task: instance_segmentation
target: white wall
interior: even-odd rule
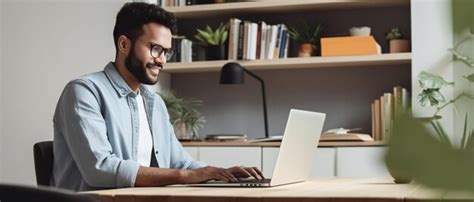
[[[3,54],[2,54],[1,91],[2,101],[0,111],[3,116],[2,142],[0,137],[0,163],[0,179],[4,182],[10,182],[24,184],[36,184],[35,180],[32,147],[35,142],[53,139],[52,118],[57,100],[65,84],[70,80],[86,73],[102,70],[106,63],[114,59],[115,52],[112,34],[116,13],[126,0],[75,1],[45,0],[38,1],[32,0],[24,0],[20,1],[8,0],[3,2],[2,21],[3,31],[1,37]]]
[[[452,22],[452,12],[451,0],[411,0],[412,46],[412,103],[413,111],[416,116],[432,116],[435,111],[433,108],[419,106],[416,96],[422,91],[418,83],[417,77],[422,70],[442,76],[445,80],[452,81],[454,77],[453,74],[453,67],[451,55],[447,50],[452,47],[453,43]],[[441,114],[443,116],[442,123],[447,133],[452,137],[454,129],[453,118],[454,114],[452,106],[445,108]],[[449,100],[453,98],[453,89],[449,87],[442,91],[443,95]]]
[[[2,51],[3,47],[2,38],[3,23],[2,21],[4,12],[2,8],[3,8],[3,1],[0,1],[0,158],[2,157],[3,143],[3,107],[2,103],[3,99],[2,88],[2,83],[4,79],[2,77],[3,68]],[[2,159],[0,159],[0,182],[2,181]]]

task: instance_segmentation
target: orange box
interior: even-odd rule
[[[380,50],[379,46],[375,40],[372,36],[350,36],[346,37],[333,37],[321,38],[321,56],[343,56],[364,55],[371,55],[380,54]]]

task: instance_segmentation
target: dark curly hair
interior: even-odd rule
[[[117,45],[118,39],[122,34],[130,38],[135,39],[143,34],[142,26],[149,23],[157,23],[165,26],[170,29],[172,34],[176,34],[177,30],[176,22],[176,18],[173,13],[167,11],[156,5],[140,2],[130,2],[125,4],[117,14],[115,26],[113,31],[114,41],[117,53],[118,49]]]

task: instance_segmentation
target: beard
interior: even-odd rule
[[[148,85],[153,85],[157,83],[158,81],[158,77],[154,78],[153,77],[153,76],[147,74],[147,68],[156,67],[156,66],[161,67],[161,65],[160,64],[148,63],[145,64],[145,62],[141,61],[136,57],[134,49],[134,44],[132,44],[131,50],[129,55],[126,57],[125,61],[125,65],[127,69],[140,83]]]

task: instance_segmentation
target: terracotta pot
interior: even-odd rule
[[[315,50],[315,46],[312,44],[308,43],[304,43],[299,45],[298,57],[312,57],[310,56],[314,55]]]
[[[390,49],[390,53],[397,53],[406,52],[410,52],[410,42],[409,40],[401,39],[393,39],[395,40],[390,40],[389,45]]]

